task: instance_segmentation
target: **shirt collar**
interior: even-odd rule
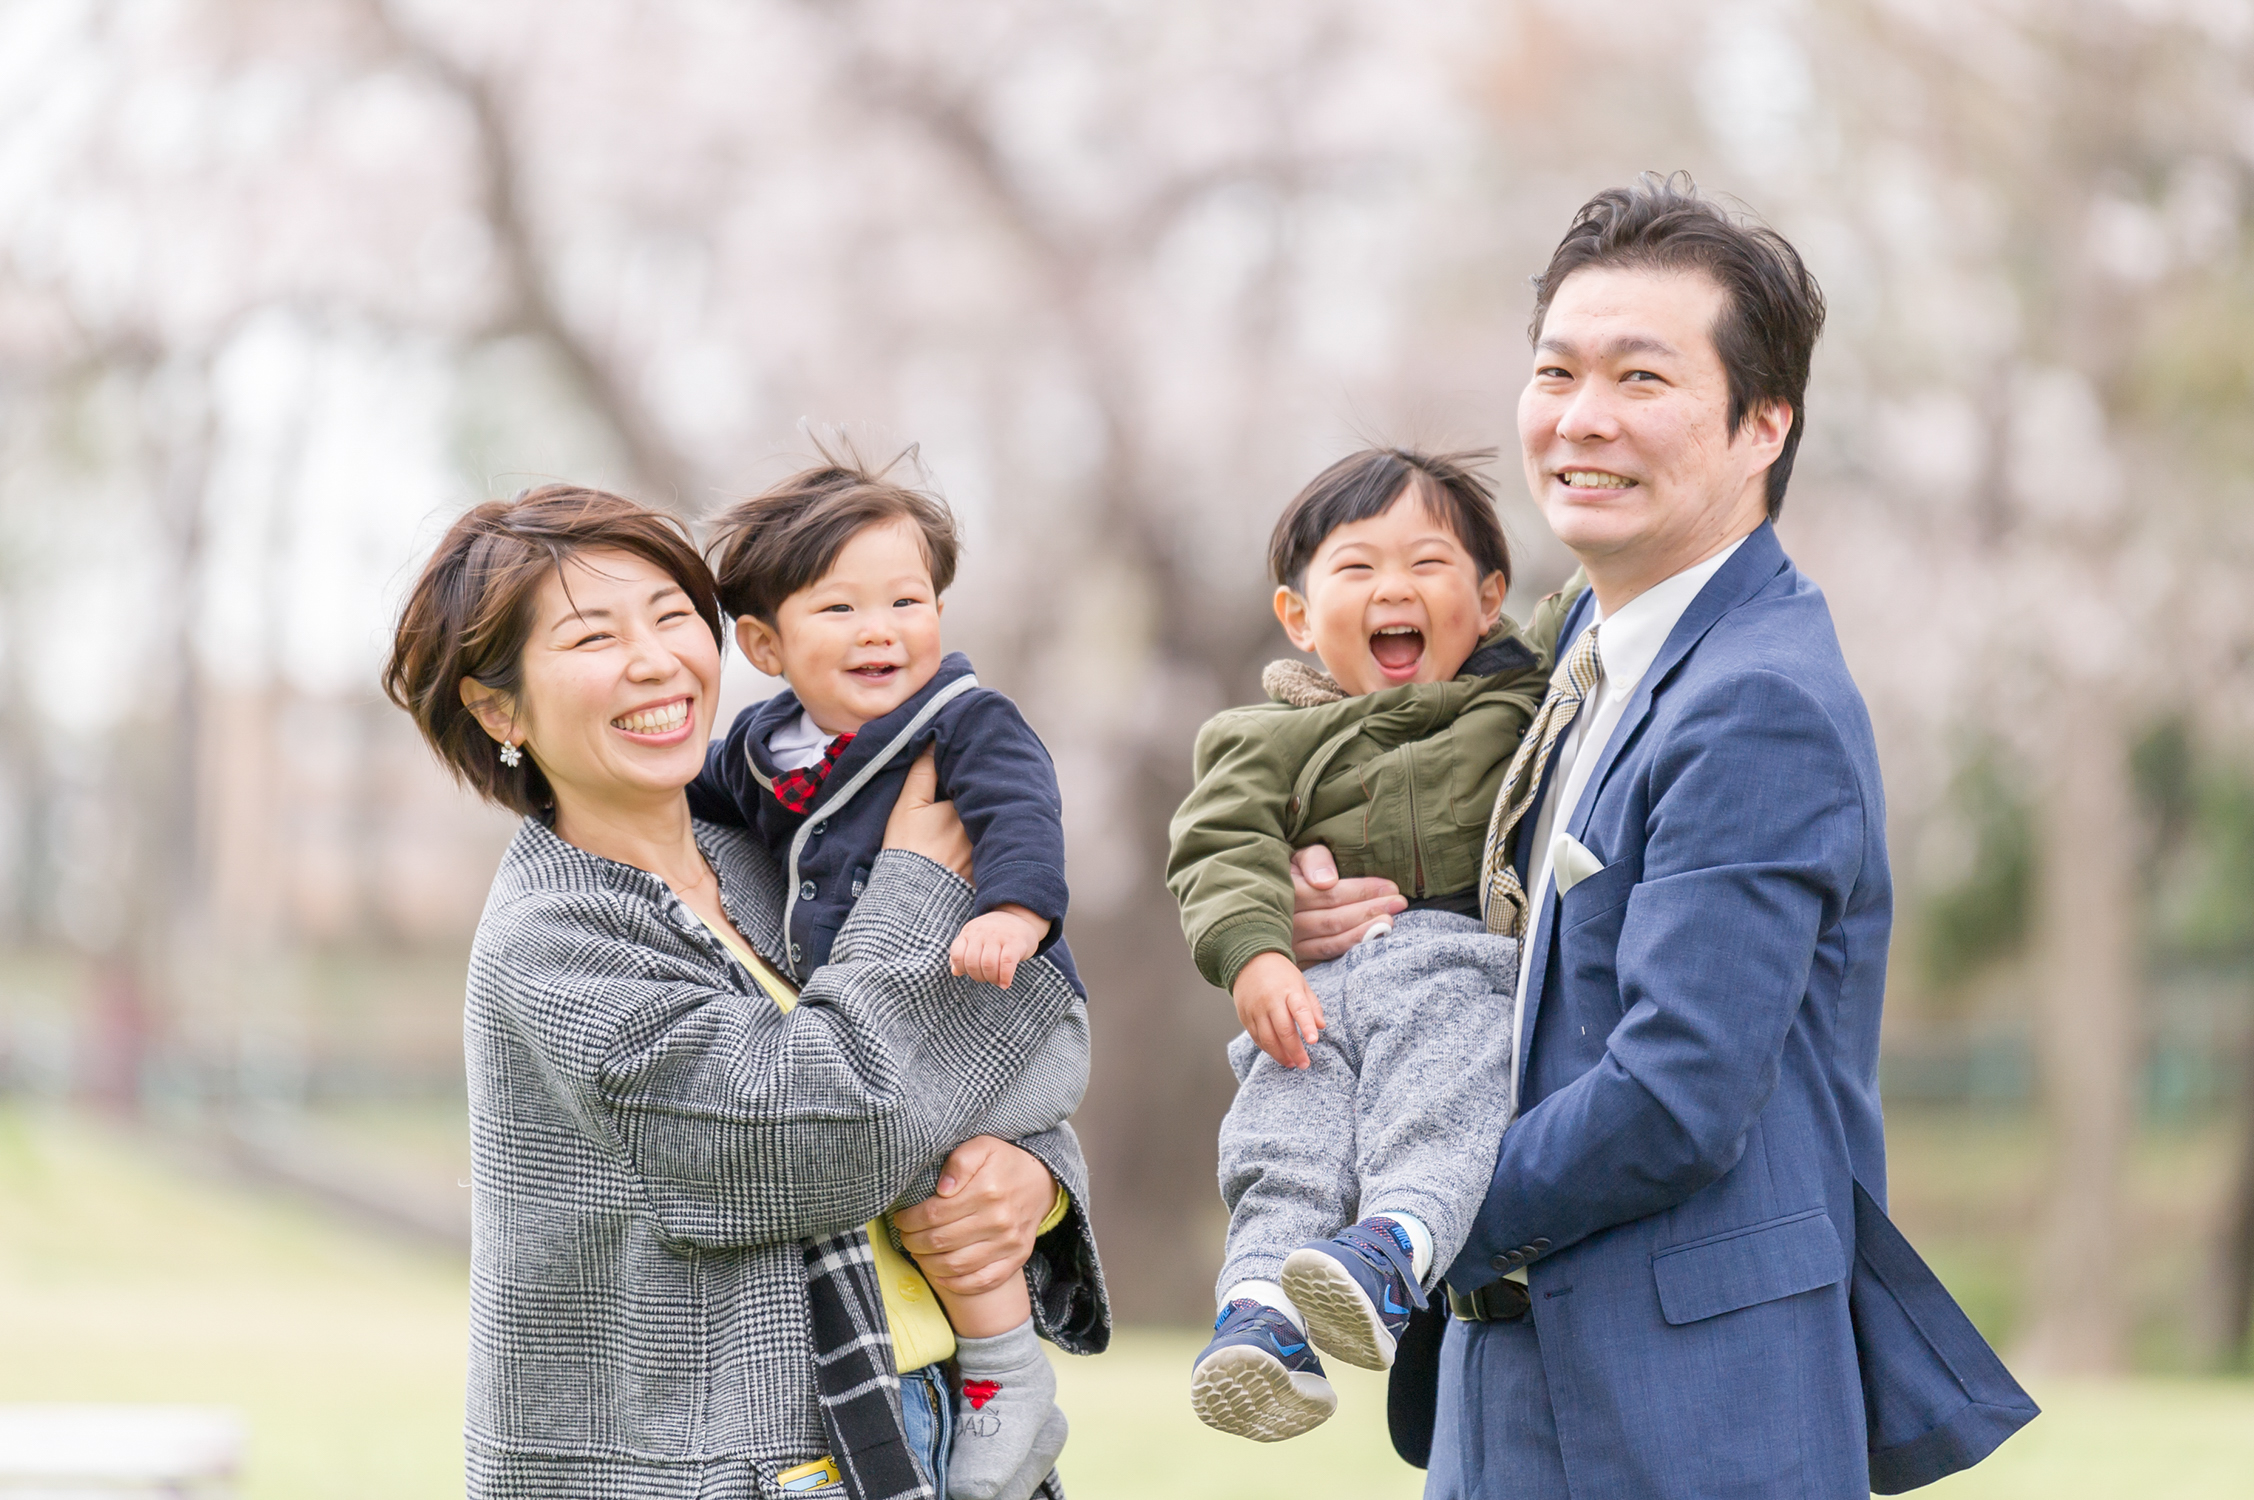
[[[1597,611],[1598,651],[1608,692],[1621,693],[1632,691],[1660,652],[1673,628],[1705,585],[1743,544],[1743,536],[1709,558],[1678,573],[1643,592],[1610,617],[1604,617],[1601,604],[1591,601]]]

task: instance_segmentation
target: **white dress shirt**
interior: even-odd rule
[[[1541,796],[1528,848],[1535,878],[1527,884],[1533,899],[1521,961],[1512,1035],[1519,1039],[1524,1022],[1532,957],[1546,938],[1544,928],[1553,873],[1558,808],[1577,808],[1593,768],[1640,683],[1689,604],[1743,543],[1742,537],[1713,556],[1644,591],[1608,619],[1594,601],[1600,676],[1561,742],[1549,787],[1558,794]],[[1513,1045],[1510,1099],[1512,1118],[1516,1114],[1520,1088],[1519,1061],[1526,1048]],[[1585,758],[1579,752],[1584,745],[1593,751]]]
[[[779,770],[788,771],[815,765],[822,760],[832,736],[825,733],[814,723],[809,713],[802,710],[799,716],[776,727],[767,737],[766,748]]]

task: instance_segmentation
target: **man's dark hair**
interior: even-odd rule
[[[1793,419],[1781,451],[1766,477],[1767,516],[1778,517],[1805,423],[1805,395],[1812,353],[1826,316],[1823,294],[1792,245],[1776,232],[1744,215],[1734,215],[1701,193],[1687,172],[1665,176],[1646,172],[1633,185],[1602,191],[1582,206],[1535,285],[1536,300],[1529,338],[1538,342],[1553,297],[1571,273],[1593,267],[1701,271],[1721,286],[1726,302],[1711,336],[1729,379],[1729,430],[1734,437],[1760,403],[1787,402]]]
[[[1313,479],[1286,508],[1273,533],[1269,553],[1271,570],[1279,586],[1301,591],[1306,569],[1324,539],[1341,527],[1383,514],[1415,483],[1423,503],[1448,524],[1470,554],[1481,577],[1500,572],[1507,587],[1512,572],[1508,544],[1495,513],[1493,488],[1476,470],[1496,457],[1493,449],[1432,455],[1402,447],[1367,449],[1336,461]]]
[[[912,449],[887,465],[872,468],[846,452],[795,474],[762,493],[728,508],[717,521],[709,546],[722,607],[732,616],[751,616],[773,625],[781,602],[827,575],[845,546],[864,529],[901,520],[911,521],[919,534],[936,594],[943,594],[954,580],[960,543],[955,519],[944,503],[932,494],[886,479],[894,467],[913,458]]]

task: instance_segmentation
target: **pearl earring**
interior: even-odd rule
[[[502,741],[499,748],[499,759],[504,766],[513,769],[522,764],[523,754],[514,742]]]

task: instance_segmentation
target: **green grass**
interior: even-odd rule
[[[415,1500],[460,1495],[460,1415],[467,1271],[459,1257],[382,1242],[285,1200],[195,1171],[139,1136],[72,1117],[0,1111],[0,1401],[179,1401],[236,1407],[250,1425],[246,1500]],[[1075,1427],[1063,1467],[1074,1500],[1254,1500],[1407,1499],[1420,1493],[1421,1476],[1394,1460],[1384,1436],[1382,1379],[1334,1368],[1342,1406],[1330,1424],[1293,1443],[1258,1447],[1204,1430],[1187,1409],[1187,1369],[1201,1333],[1129,1330],[1100,1359],[1057,1359],[1062,1399]],[[2127,1494],[2201,1500],[2254,1495],[2254,1382],[2143,1378],[2109,1383],[2033,1383],[2047,1414],[1978,1469],[1924,1492],[1945,1500],[2110,1500]],[[452,1171],[446,1132],[431,1125],[430,1140],[402,1139],[402,1159],[429,1157]]]
[[[1257,1446],[1209,1432],[1188,1409],[1186,1371],[1203,1338],[1200,1333],[1122,1333],[1110,1355],[1088,1361],[1057,1357],[1061,1401],[1074,1424],[1062,1469],[1073,1500],[1127,1500],[1153,1496],[1182,1500],[1311,1500],[1334,1496],[1408,1500],[1420,1494],[1422,1476],[1394,1458],[1385,1435],[1383,1378],[1333,1366],[1328,1370],[1341,1395],[1339,1413],[1321,1429],[1291,1443]],[[2244,1500],[2254,1493],[2254,1382],[2143,1378],[2116,1382],[2034,1383],[2034,1393],[2046,1412],[1979,1467],[1919,1492],[1939,1500],[2116,1500],[2125,1496],[2164,1496],[2171,1500]]]
[[[182,1402],[233,1407],[248,1419],[245,1500],[409,1500],[462,1494],[460,1443],[467,1295],[466,1266],[459,1258],[376,1242],[295,1205],[186,1170],[133,1139],[78,1121],[0,1111],[0,1392],[4,1401]]]

